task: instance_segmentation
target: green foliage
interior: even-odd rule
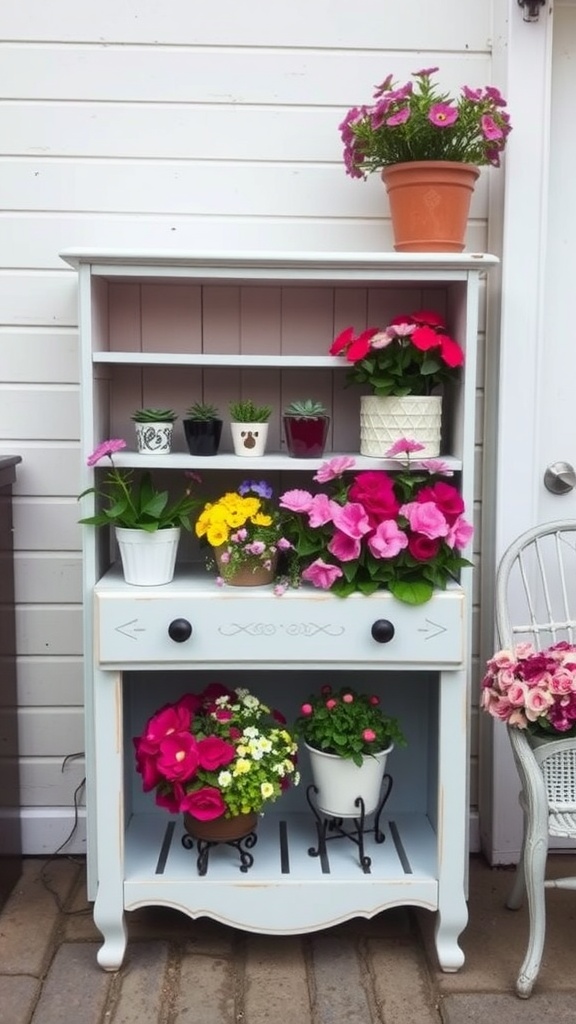
[[[284,415],[298,419],[315,419],[326,416],[326,408],[321,402],[310,399],[292,402],[284,409]]]
[[[219,418],[219,411],[217,407],[210,403],[196,402],[187,409],[186,416],[192,420],[204,422]]]
[[[254,423],[261,422],[267,422],[273,409],[269,406],[257,406],[252,400],[248,399],[235,402],[231,402],[229,408],[230,417],[232,422]]]
[[[171,409],[148,408],[145,408],[134,411],[131,418],[135,422],[143,423],[148,422],[152,423],[169,422],[174,422],[177,418],[177,414]]]
[[[398,746],[404,746],[406,741],[397,719],[388,716],[381,710],[379,698],[375,695],[359,694],[346,685],[335,693],[330,686],[323,686],[319,694],[311,694],[302,705],[294,727],[297,736],[301,738],[311,747],[352,760],[359,765],[365,756],[385,750],[393,743]]]
[[[186,488],[184,495],[175,501],[170,501],[168,490],[159,491],[153,485],[150,473],[146,472],[136,481],[133,470],[123,470],[113,467],[106,475],[100,488],[90,487],[80,495],[78,501],[87,494],[94,493],[109,503],[95,515],[79,520],[82,525],[102,526],[111,525],[125,528],[138,529],[150,532],[179,526],[191,532],[190,516],[199,504],[199,499],[191,495],[190,488]]]

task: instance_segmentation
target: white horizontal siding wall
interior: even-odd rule
[[[360,8],[346,0],[296,0],[282,5],[256,0],[243,5],[227,0],[204,5],[176,0],[167,5],[145,0],[103,0],[95,6],[68,0],[23,0],[0,8],[0,452],[22,456],[15,493],[17,630],[25,852],[48,852],[65,839],[73,819],[73,793],[82,777],[82,761],[63,759],[82,750],[80,532],[76,499],[80,479],[76,279],[57,256],[66,247],[304,250],[379,250],[392,248],[384,190],[376,175],[365,184],[345,177],[337,126],[349,106],[369,101],[374,85],[391,72],[401,81],[423,66],[441,65],[445,89],[485,85],[492,80],[491,5],[471,0],[443,0],[441,10],[426,0],[365,0]],[[469,248],[486,249],[489,173],[483,172],[473,202]],[[83,849],[81,830],[68,849]]]

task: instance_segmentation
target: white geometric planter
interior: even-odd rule
[[[424,450],[418,452],[416,458],[436,458],[440,452],[442,401],[442,396],[418,396],[392,397],[362,396],[360,414],[360,451],[362,455],[383,458],[387,450],[397,441],[403,438],[417,441],[425,445]]]
[[[362,765],[358,766],[350,759],[327,753],[311,747],[305,742],[309,755],[314,785],[317,790],[314,799],[315,804],[320,811],[328,816],[340,818],[358,818],[361,810],[355,802],[359,796],[363,798],[365,814],[370,814],[376,809],[380,801],[382,782],[385,771],[387,757],[393,748],[393,744],[383,751],[364,757]]]
[[[179,527],[160,530],[150,533],[143,530],[115,527],[115,533],[121,557],[124,578],[127,584],[139,586],[157,586],[167,584],[173,579],[178,545],[181,531]]]

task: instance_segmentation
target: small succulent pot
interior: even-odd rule
[[[173,428],[177,416],[172,409],[153,409],[138,409],[132,416],[135,425],[137,449],[139,454],[169,454],[172,448]]]
[[[230,403],[230,426],[234,450],[235,454],[240,457],[249,458],[262,456],[265,452],[269,427],[268,420],[272,411],[270,406],[257,406],[250,400]]]
[[[295,458],[317,458],[322,457],[326,444],[330,422],[321,403],[310,400],[300,402],[294,402],[285,409],[283,416],[283,425],[288,454]]]
[[[268,423],[262,422],[231,422],[230,426],[234,450],[235,454],[240,457],[249,458],[262,456],[265,452],[269,427]]]
[[[187,415],[183,422],[185,438],[190,454],[196,456],[213,456],[218,453],[224,421],[219,416],[218,411],[215,406],[204,403],[196,403],[187,410]]]

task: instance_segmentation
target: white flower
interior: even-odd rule
[[[256,739],[259,735],[258,729],[254,726],[247,726],[243,731],[243,736],[252,739]]]
[[[243,702],[244,706],[252,710],[254,710],[258,708],[260,704],[259,700],[254,696],[248,693],[243,697]]]
[[[269,753],[272,749],[272,742],[266,737],[262,736],[258,739],[258,743],[257,743],[259,750],[265,753]]]
[[[231,784],[232,780],[232,776],[230,772],[224,770],[219,773],[218,778],[218,783],[221,788],[226,788]]]
[[[262,783],[260,788],[261,794],[264,799],[268,799],[273,796],[274,792],[274,788],[272,784],[267,782]]]

